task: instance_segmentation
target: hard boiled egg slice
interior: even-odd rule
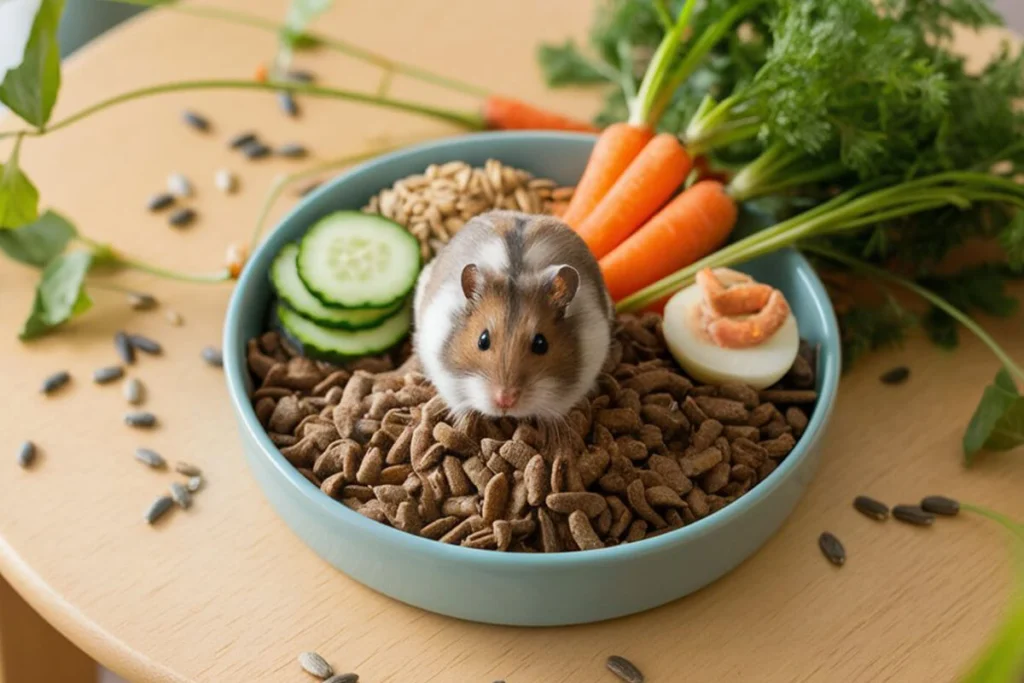
[[[791,312],[780,329],[763,343],[749,348],[723,348],[713,343],[699,323],[703,294],[698,285],[692,285],[673,296],[665,306],[663,329],[666,342],[675,359],[688,374],[699,381],[710,384],[721,384],[733,382],[744,383],[758,389],[769,387],[782,378],[791,367],[798,352],[799,332],[795,318]]]

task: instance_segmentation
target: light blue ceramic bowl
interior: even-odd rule
[[[555,554],[509,554],[451,546],[410,535],[370,520],[327,497],[293,468],[270,441],[255,416],[248,397],[253,388],[245,366],[245,341],[262,331],[271,294],[267,276],[272,259],[282,246],[302,235],[317,219],[335,210],[360,208],[375,192],[402,177],[422,171],[428,164],[462,160],[478,166],[490,157],[568,185],[577,181],[593,143],[592,135],[526,132],[481,134],[429,143],[384,156],[344,173],[301,202],[253,255],[238,283],[227,314],[223,346],[228,387],[241,432],[244,454],[264,493],[284,521],[321,557],[355,580],[396,599],[438,613],[475,621],[513,625],[561,625],[598,621],[646,610],[685,596],[718,579],[758,550],[781,526],[807,488],[820,456],[820,442],[834,404],[840,364],[838,327],[825,290],[805,258],[789,250],[750,263],[746,271],[784,291],[798,319],[801,336],[820,345],[818,376],[819,402],[804,436],[778,469],[752,491],[724,509],[685,528],[639,543],[592,551]]]

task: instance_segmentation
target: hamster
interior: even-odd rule
[[[469,221],[420,275],[414,297],[414,346],[425,373],[457,418],[475,412],[490,416],[549,419],[561,418],[592,388],[609,351],[614,308],[596,261],[580,236],[555,217],[493,210]]]

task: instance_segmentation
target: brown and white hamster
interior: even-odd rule
[[[414,346],[426,374],[456,417],[475,411],[490,416],[556,418],[565,414],[593,387],[610,345],[613,306],[596,261],[581,238],[555,217],[494,210],[470,220],[420,275],[414,301],[415,323]]]

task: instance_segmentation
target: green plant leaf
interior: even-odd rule
[[[25,341],[42,336],[90,308],[93,302],[84,290],[84,281],[92,262],[92,256],[90,252],[78,251],[56,257],[45,269],[37,286],[31,313],[23,325],[19,337]]]
[[[11,155],[6,164],[0,164],[0,231],[6,229],[17,228],[35,221],[38,216],[38,204],[39,194],[36,188],[21,170],[18,162],[21,138],[18,137]]]
[[[1024,444],[1024,398],[1019,393],[1007,369],[1001,369],[993,383],[986,388],[981,400],[969,424],[963,439],[963,447],[966,461],[969,465],[981,450],[1009,450]]]
[[[0,249],[14,260],[36,267],[44,267],[54,258],[62,253],[69,241],[75,237],[77,232],[73,225],[60,215],[52,211],[48,211],[36,221],[16,229],[0,231]]]
[[[936,293],[961,311],[971,314],[977,311],[997,317],[1009,317],[1019,309],[1019,301],[1007,292],[1006,287],[1009,275],[1001,264],[981,264],[951,275],[923,278],[919,280],[920,284]],[[950,349],[955,348],[959,341],[958,326],[955,320],[940,309],[933,306],[922,318],[921,323],[930,339],[939,346]]]
[[[296,36],[302,34],[311,21],[331,7],[333,0],[292,0],[287,13],[285,23],[291,36]]]
[[[566,40],[562,45],[550,44],[541,44],[538,49],[537,58],[546,82],[548,86],[555,87],[570,85],[580,85],[609,82],[609,78],[588,58],[583,55],[572,40]]]
[[[0,86],[0,101],[26,121],[38,128],[43,127],[49,119],[60,87],[60,58],[57,31],[65,0],[43,0],[35,17],[20,65],[7,71]]]

